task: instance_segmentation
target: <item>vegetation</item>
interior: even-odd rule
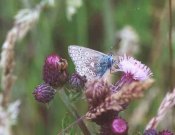
[[[25,0],[9,0],[7,1],[0,1],[0,26],[1,30],[0,43],[2,46],[7,39],[9,30],[15,27],[23,31],[27,27],[27,35],[23,34],[15,43],[13,61],[15,61],[15,66],[10,66],[12,73],[17,77],[8,95],[10,97],[8,103],[12,102],[18,99],[21,101],[17,123],[12,129],[13,135],[55,135],[75,121],[75,117],[71,114],[71,110],[64,104],[63,94],[67,94],[68,98],[67,102],[71,102],[81,116],[85,115],[88,110],[87,103],[83,96],[83,92],[70,91],[68,90],[63,93],[57,93],[52,101],[47,105],[35,101],[33,94],[34,88],[43,82],[42,76],[42,72],[45,59],[49,54],[56,53],[68,61],[68,71],[70,74],[75,72],[75,67],[71,59],[68,54],[68,45],[78,45],[83,46],[106,53],[117,53],[121,46],[125,44],[136,46],[136,51],[130,52],[135,47],[129,47],[125,50],[129,55],[133,56],[144,63],[149,66],[153,74],[155,82],[153,86],[150,90],[145,92],[145,97],[131,103],[125,111],[120,115],[127,120],[129,124],[129,133],[135,135],[143,132],[147,124],[152,117],[156,115],[158,107],[168,91],[173,91],[175,79],[175,55],[172,54],[175,52],[175,25],[174,21],[175,15],[175,1],[171,0],[95,0],[91,1],[85,0],[50,0],[46,1],[32,0],[33,1]],[[166,129],[175,132],[175,111],[171,110],[163,121],[162,120],[157,128],[161,130]],[[32,22],[26,23],[24,28],[18,23],[13,24],[15,15],[22,9],[31,9],[31,11],[36,11],[40,13],[35,16],[26,16],[31,12],[27,12],[16,19],[21,21],[24,18]],[[75,124],[73,127],[68,129],[67,134],[74,135],[79,135],[83,134],[80,128]],[[98,131],[99,127],[86,119],[85,122],[88,128],[93,133]],[[128,28],[131,33],[130,37],[137,37],[130,40],[130,38],[121,36],[121,32],[124,28]],[[0,81],[2,81],[0,91],[4,92],[3,76]],[[5,75],[1,60],[1,76]],[[7,108],[8,102],[7,105],[3,104],[3,107]],[[7,82],[14,81],[6,79]],[[138,119],[132,119],[137,117],[138,114]],[[168,3],[172,1],[171,5]],[[0,50],[3,52],[3,48]]]

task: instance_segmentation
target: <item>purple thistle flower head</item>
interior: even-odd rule
[[[158,135],[157,131],[154,129],[149,129],[144,131],[144,135]]]
[[[56,92],[56,90],[52,88],[49,84],[45,83],[40,84],[38,87],[35,88],[35,89],[33,93],[33,94],[35,98],[38,102],[47,103],[51,101],[53,99]]]
[[[58,68],[62,68],[58,66],[58,64],[61,61],[62,58],[56,54],[52,54],[50,55],[46,58],[45,63],[49,64],[50,65],[57,67],[58,66]],[[54,67],[53,67],[54,68]],[[60,69],[59,70],[60,70]]]
[[[87,82],[86,76],[82,76],[77,73],[73,73],[69,80],[69,85],[70,83],[71,88],[76,89],[78,90],[83,88],[84,87],[86,82]]]
[[[152,72],[151,72],[150,68],[143,64],[139,61],[131,57],[125,55],[120,57],[119,56],[119,61],[117,65],[118,65],[119,69],[117,70],[120,71],[124,72],[125,76],[130,77],[134,80],[143,81],[149,79],[150,76],[152,76]]]
[[[164,130],[158,133],[160,134],[157,135],[174,135],[171,131],[165,130]]]
[[[120,71],[124,73],[120,80],[117,82],[116,82],[112,91],[115,92],[121,89],[121,87],[134,81],[144,81],[148,79],[152,76],[152,72],[151,72],[150,68],[133,58],[125,55],[120,57],[119,58],[119,62],[117,63],[118,67],[117,71]]]
[[[52,54],[48,56],[45,61],[43,68],[43,80],[46,81],[44,82],[49,84],[53,87],[58,88],[56,87],[61,87],[66,82],[68,78],[67,70],[66,70],[68,65],[66,60],[61,58],[61,57],[55,54]]]
[[[127,135],[128,131],[128,124],[127,123],[124,119],[120,118],[117,118],[113,120],[112,125],[113,132],[117,134],[118,135]]]

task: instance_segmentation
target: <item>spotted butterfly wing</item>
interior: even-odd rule
[[[74,45],[72,45],[68,47],[68,50],[69,54],[73,61],[75,65],[76,70],[80,75],[84,76],[85,75],[89,81],[97,77],[101,77],[107,69],[108,68],[107,65],[103,64],[105,66],[101,66],[104,60],[104,64],[105,62],[105,61],[109,56],[105,54],[98,51],[97,51],[87,48]]]

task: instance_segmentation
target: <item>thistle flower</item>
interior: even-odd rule
[[[126,121],[124,119],[120,118],[117,118],[113,120],[112,125],[113,132],[117,135],[127,135],[128,131],[128,125]]]
[[[157,131],[154,129],[149,129],[144,131],[144,135],[158,135]]]
[[[158,133],[160,134],[157,135],[174,135],[171,131],[165,130],[164,130]]]
[[[45,83],[40,84],[37,88],[36,86],[36,88],[33,93],[33,94],[35,98],[38,102],[47,103],[49,102],[53,99],[56,92],[56,90],[52,88],[49,84]]]
[[[50,55],[46,58],[45,63],[43,67],[43,80],[46,81],[44,82],[49,84],[53,87],[57,88],[58,87],[62,87],[60,86],[64,85],[67,80],[68,77],[67,70],[66,70],[68,65],[66,60],[61,58],[61,57],[55,54],[51,54],[53,55]]]
[[[119,71],[123,72],[122,78],[115,84],[116,87],[114,92],[119,90],[124,84],[128,84],[134,81],[144,81],[148,79],[152,76],[152,72],[151,72],[150,68],[133,58],[125,55],[121,57],[119,57],[119,63],[118,61],[117,65],[119,69],[116,70]]]
[[[118,62],[119,71],[120,71],[124,72],[126,76],[130,77],[135,80],[142,81],[149,79],[149,78],[152,74],[151,70],[145,65],[133,58],[125,55],[124,56],[119,58],[119,64]]]
[[[126,109],[126,104],[128,104],[133,100],[142,96],[143,96],[143,91],[147,89],[152,85],[154,81],[151,79],[141,82],[133,82],[130,84],[122,87],[122,88],[119,92],[110,94],[106,97],[104,98],[106,99],[101,100],[101,103],[97,106],[92,106],[90,103],[89,108],[89,109],[87,113],[86,114],[86,119],[89,119],[95,121],[96,123],[99,121],[101,121],[100,119],[108,120],[110,118],[105,118],[108,117],[116,118],[112,116],[117,116],[118,112],[122,111],[122,110]],[[103,122],[99,122],[101,123]]]
[[[71,88],[76,89],[80,89],[84,88],[85,84],[87,81],[86,77],[84,76],[82,76],[77,73],[73,73],[69,80],[69,85],[70,83]]]
[[[100,131],[100,135],[127,135],[128,133],[128,126],[127,122],[123,119],[118,117],[113,118],[111,121],[107,121],[107,122],[102,124],[101,127]]]
[[[92,81],[87,84],[86,85],[85,93],[90,109],[91,107],[95,107],[97,106],[103,102],[104,102],[105,98],[111,94],[110,88],[108,84],[104,80],[100,79],[102,80],[96,80]]]
[[[101,110],[104,110],[104,112],[103,113],[101,113],[98,111],[98,112],[96,112],[98,110],[99,105],[103,104],[105,102],[105,100],[109,96],[111,95],[111,90],[110,90],[110,86],[108,85],[108,83],[103,80],[102,78],[101,80],[94,80],[94,81],[89,82],[86,84],[85,94],[88,102],[88,105],[89,105],[89,111],[90,113],[87,114],[87,119],[91,119],[92,121],[96,122],[96,124],[101,125],[105,124],[105,123],[111,122],[118,115],[118,112],[117,111],[109,110],[109,111],[108,110],[105,111],[105,108],[101,108]],[[97,116],[94,116],[97,113],[99,112],[101,114],[97,114]],[[92,114],[93,116],[91,116]]]

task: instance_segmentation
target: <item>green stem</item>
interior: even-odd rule
[[[169,72],[170,86],[171,92],[173,89],[173,55],[172,40],[172,0],[169,0]]]
[[[104,45],[103,49],[107,50],[107,48],[108,50],[110,45],[110,47],[114,46],[115,36],[115,29],[113,16],[112,12],[113,13],[112,7],[111,0],[104,0],[103,3],[103,10],[104,8],[103,13],[104,29],[105,34]]]
[[[59,89],[59,94],[60,98],[64,103],[66,107],[72,116],[76,119],[78,124],[84,135],[90,135],[90,132],[81,118],[76,109],[73,105],[69,100],[69,99],[66,94],[64,90],[62,88],[60,91]]]

